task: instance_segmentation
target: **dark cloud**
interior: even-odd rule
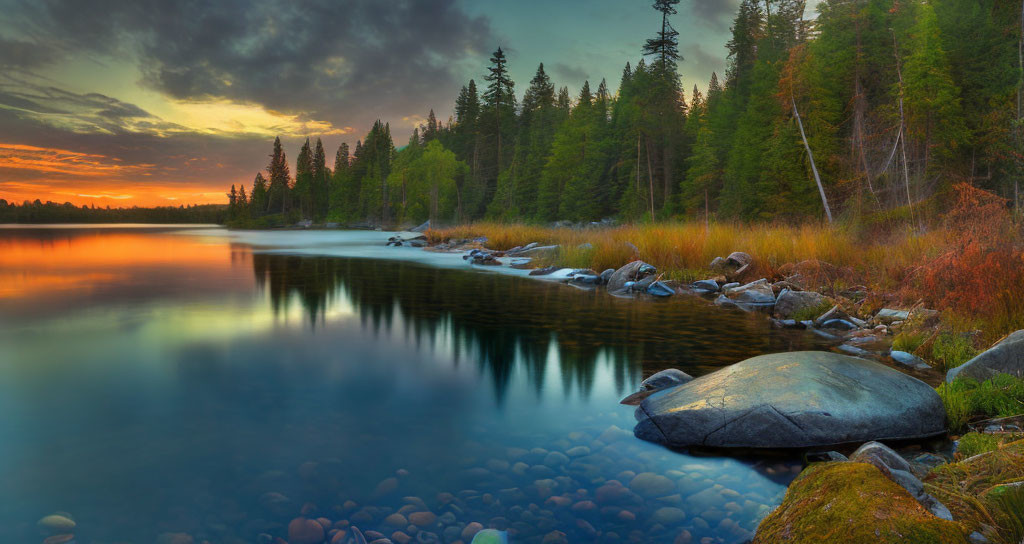
[[[490,28],[487,19],[467,16],[454,0],[403,0],[392,2],[373,0],[303,0],[284,2],[277,0],[168,1],[160,0],[49,0],[35,22],[32,35],[52,37],[64,51],[87,50],[109,54],[130,52],[137,59],[145,84],[176,99],[195,100],[224,99],[261,105],[270,110],[301,114],[341,126],[362,126],[385,113],[399,116],[417,114],[433,105],[448,103],[460,84],[460,63],[470,59],[479,64],[490,49]]]
[[[135,105],[98,93],[79,94],[56,87],[41,85],[28,79],[9,74],[0,74],[0,110],[7,110],[13,116],[39,124],[79,133],[137,134],[142,133],[162,134],[188,131],[185,127],[166,122]]]
[[[697,77],[698,86],[705,87],[712,73],[717,71],[721,77],[726,64],[725,58],[706,52],[699,43],[691,43],[682,46],[682,53],[686,60],[685,62],[688,73],[693,74]]]
[[[701,21],[712,25],[718,28],[727,28],[737,11],[741,0],[692,0],[690,9],[690,13]]]
[[[589,77],[588,71],[579,66],[571,66],[562,62],[556,62],[551,67],[552,73],[559,78],[572,81],[573,82],[581,82]]]
[[[47,64],[57,59],[59,55],[53,48],[44,43],[36,43],[22,40],[10,39],[0,35],[0,69],[31,69]]]

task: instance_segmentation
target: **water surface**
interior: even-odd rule
[[[0,228],[0,518],[0,543],[41,542],[45,536],[35,521],[52,512],[66,512],[75,519],[77,543],[155,543],[163,533],[188,533],[198,542],[253,543],[287,535],[287,523],[301,513],[338,529],[350,524],[391,537],[397,530],[424,541],[457,542],[466,523],[512,529],[514,542],[536,542],[556,530],[571,542],[669,542],[685,531],[694,541],[745,542],[768,509],[778,503],[794,471],[787,461],[692,457],[634,439],[632,408],[617,403],[647,375],[672,365],[697,375],[757,354],[812,347],[812,335],[773,331],[763,317],[716,309],[703,300],[633,301],[518,276],[476,272],[456,256],[383,246],[387,233],[234,233],[215,228],[78,226],[43,228]],[[389,526],[387,515],[425,508],[441,517],[424,527]]]

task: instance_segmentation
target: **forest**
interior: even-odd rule
[[[188,205],[144,208],[142,207],[118,208],[87,206],[79,206],[69,203],[42,202],[38,199],[31,202],[27,201],[20,205],[0,199],[0,223],[29,223],[33,224],[56,223],[110,223],[223,224],[228,218],[228,207],[222,204]]]
[[[609,217],[628,222],[670,219],[923,224],[940,216],[950,205],[955,184],[965,183],[1001,196],[1019,217],[1022,158],[1022,4],[1005,0],[824,0],[813,17],[805,17],[806,2],[795,0],[743,0],[733,21],[725,74],[711,73],[706,88],[683,89],[679,74],[679,37],[670,20],[679,13],[679,0],[655,0],[658,29],[645,43],[640,60],[625,65],[614,94],[606,81],[586,82],[576,94],[552,81],[541,63],[519,97],[503,49],[494,51],[481,81],[469,80],[455,99],[453,118],[438,121],[433,110],[404,146],[396,147],[389,123],[379,120],[351,151],[345,143],[335,153],[332,169],[320,139],[305,142],[298,154],[293,178],[281,140],[275,140],[270,164],[249,186],[230,189],[230,223],[252,226],[278,226],[302,219],[351,225],[397,225],[423,222],[454,224],[481,220],[535,223],[596,221]]]

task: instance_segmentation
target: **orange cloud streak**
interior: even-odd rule
[[[181,184],[152,182],[156,167],[152,164],[126,164],[116,158],[55,148],[46,148],[27,145],[0,143],[0,198],[13,202],[39,199],[43,201],[68,202],[77,205],[90,205],[118,207],[131,206],[160,206],[214,203],[226,203],[227,198],[222,183],[208,185],[203,183]],[[10,181],[4,179],[4,172],[32,175],[31,181]],[[146,183],[138,183],[137,178],[144,178]]]

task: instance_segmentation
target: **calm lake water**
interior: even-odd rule
[[[471,270],[459,257],[383,246],[387,233],[232,233],[216,228],[82,227],[0,229],[0,543],[40,543],[47,535],[35,522],[50,513],[64,512],[75,520],[78,544],[188,542],[186,532],[198,543],[259,543],[287,536],[287,523],[301,514],[343,531],[349,524],[401,541],[403,532],[419,542],[457,542],[470,522],[513,530],[512,542],[537,542],[556,530],[545,542],[668,542],[677,541],[745,542],[795,474],[792,460],[693,457],[633,438],[633,408],[618,404],[645,376],[672,365],[696,375],[758,354],[814,347],[812,335],[773,331],[762,317],[716,309],[703,300],[632,301],[534,279]],[[425,508],[439,517],[411,515]]]

